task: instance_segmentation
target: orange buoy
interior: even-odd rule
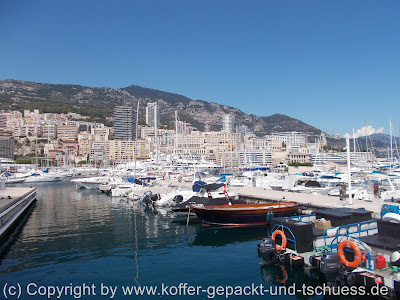
[[[358,267],[360,263],[362,258],[360,249],[358,247],[353,241],[349,240],[344,240],[339,244],[338,249],[338,254],[343,264],[347,266],[347,267],[354,268]],[[349,261],[345,258],[344,253],[344,247],[348,247],[352,248],[355,254],[354,257],[354,261]]]
[[[279,235],[281,236],[282,240],[282,244],[280,245],[276,245],[276,250],[280,250],[281,251],[285,250],[287,244],[287,240],[286,236],[283,231],[279,230],[275,230],[272,235],[272,239],[275,241],[276,236]]]

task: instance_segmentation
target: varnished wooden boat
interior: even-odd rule
[[[204,225],[235,226],[266,226],[271,218],[290,216],[297,214],[298,210],[298,202],[272,202],[274,203],[256,204],[243,204],[223,205],[201,206],[192,206],[192,210],[196,213],[197,217],[201,220]]]

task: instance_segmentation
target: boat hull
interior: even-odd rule
[[[193,212],[192,207],[193,206],[213,206],[228,205],[229,203],[230,202],[234,204],[244,204],[245,202],[241,200],[235,200],[237,199],[229,200],[224,197],[222,198],[210,198],[204,197],[194,196],[192,197],[186,201],[184,201],[179,204],[172,207],[171,206],[171,211],[175,213],[186,213]]]
[[[248,204],[240,205],[242,204],[227,206],[215,206],[193,207],[194,212],[204,225],[229,226],[267,226],[268,222],[267,217],[268,213],[272,212],[274,217],[283,217],[292,216],[298,213],[298,204],[293,202],[283,202],[281,203],[257,204],[256,205]]]
[[[7,179],[5,182],[5,184],[10,184],[21,183],[25,182],[25,178],[20,178],[22,179]]]
[[[28,177],[25,179],[25,183],[31,183],[48,182],[52,182],[61,181],[61,177],[55,176],[42,176],[44,177],[36,176],[38,177],[33,176],[32,177]]]

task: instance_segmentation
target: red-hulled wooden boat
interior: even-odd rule
[[[197,217],[201,220],[204,225],[236,226],[266,226],[271,218],[292,216],[298,213],[298,202],[272,202],[274,203],[256,204],[236,204],[230,205],[192,206],[192,210],[196,213]]]

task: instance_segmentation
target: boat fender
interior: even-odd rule
[[[342,263],[346,266],[351,268],[355,268],[358,267],[361,262],[361,252],[359,248],[353,241],[349,240],[344,240],[339,244],[337,252],[339,256]],[[349,261],[345,258],[344,253],[344,249],[346,246],[352,248],[354,252],[354,261]]]
[[[332,237],[336,236],[338,229],[336,226],[335,228],[331,228],[326,230],[326,234],[328,237]]]
[[[395,251],[391,254],[390,259],[392,266],[400,267],[400,253],[397,251]]]
[[[394,278],[396,281],[400,281],[400,273],[396,273],[395,275],[394,273]]]
[[[282,244],[280,245],[276,244],[276,250],[281,251],[285,250],[287,245],[287,240],[286,236],[283,231],[279,230],[275,230],[273,233],[271,238],[275,241],[277,235],[280,235],[282,239]]]
[[[272,210],[269,210],[267,213],[266,218],[268,224],[274,217],[274,214]]]
[[[395,213],[389,212],[383,215],[382,220],[388,221],[392,221],[395,222],[400,223],[400,215]]]
[[[367,259],[366,256],[367,251],[365,250],[364,249],[361,259],[362,263],[365,263],[366,259]]]

